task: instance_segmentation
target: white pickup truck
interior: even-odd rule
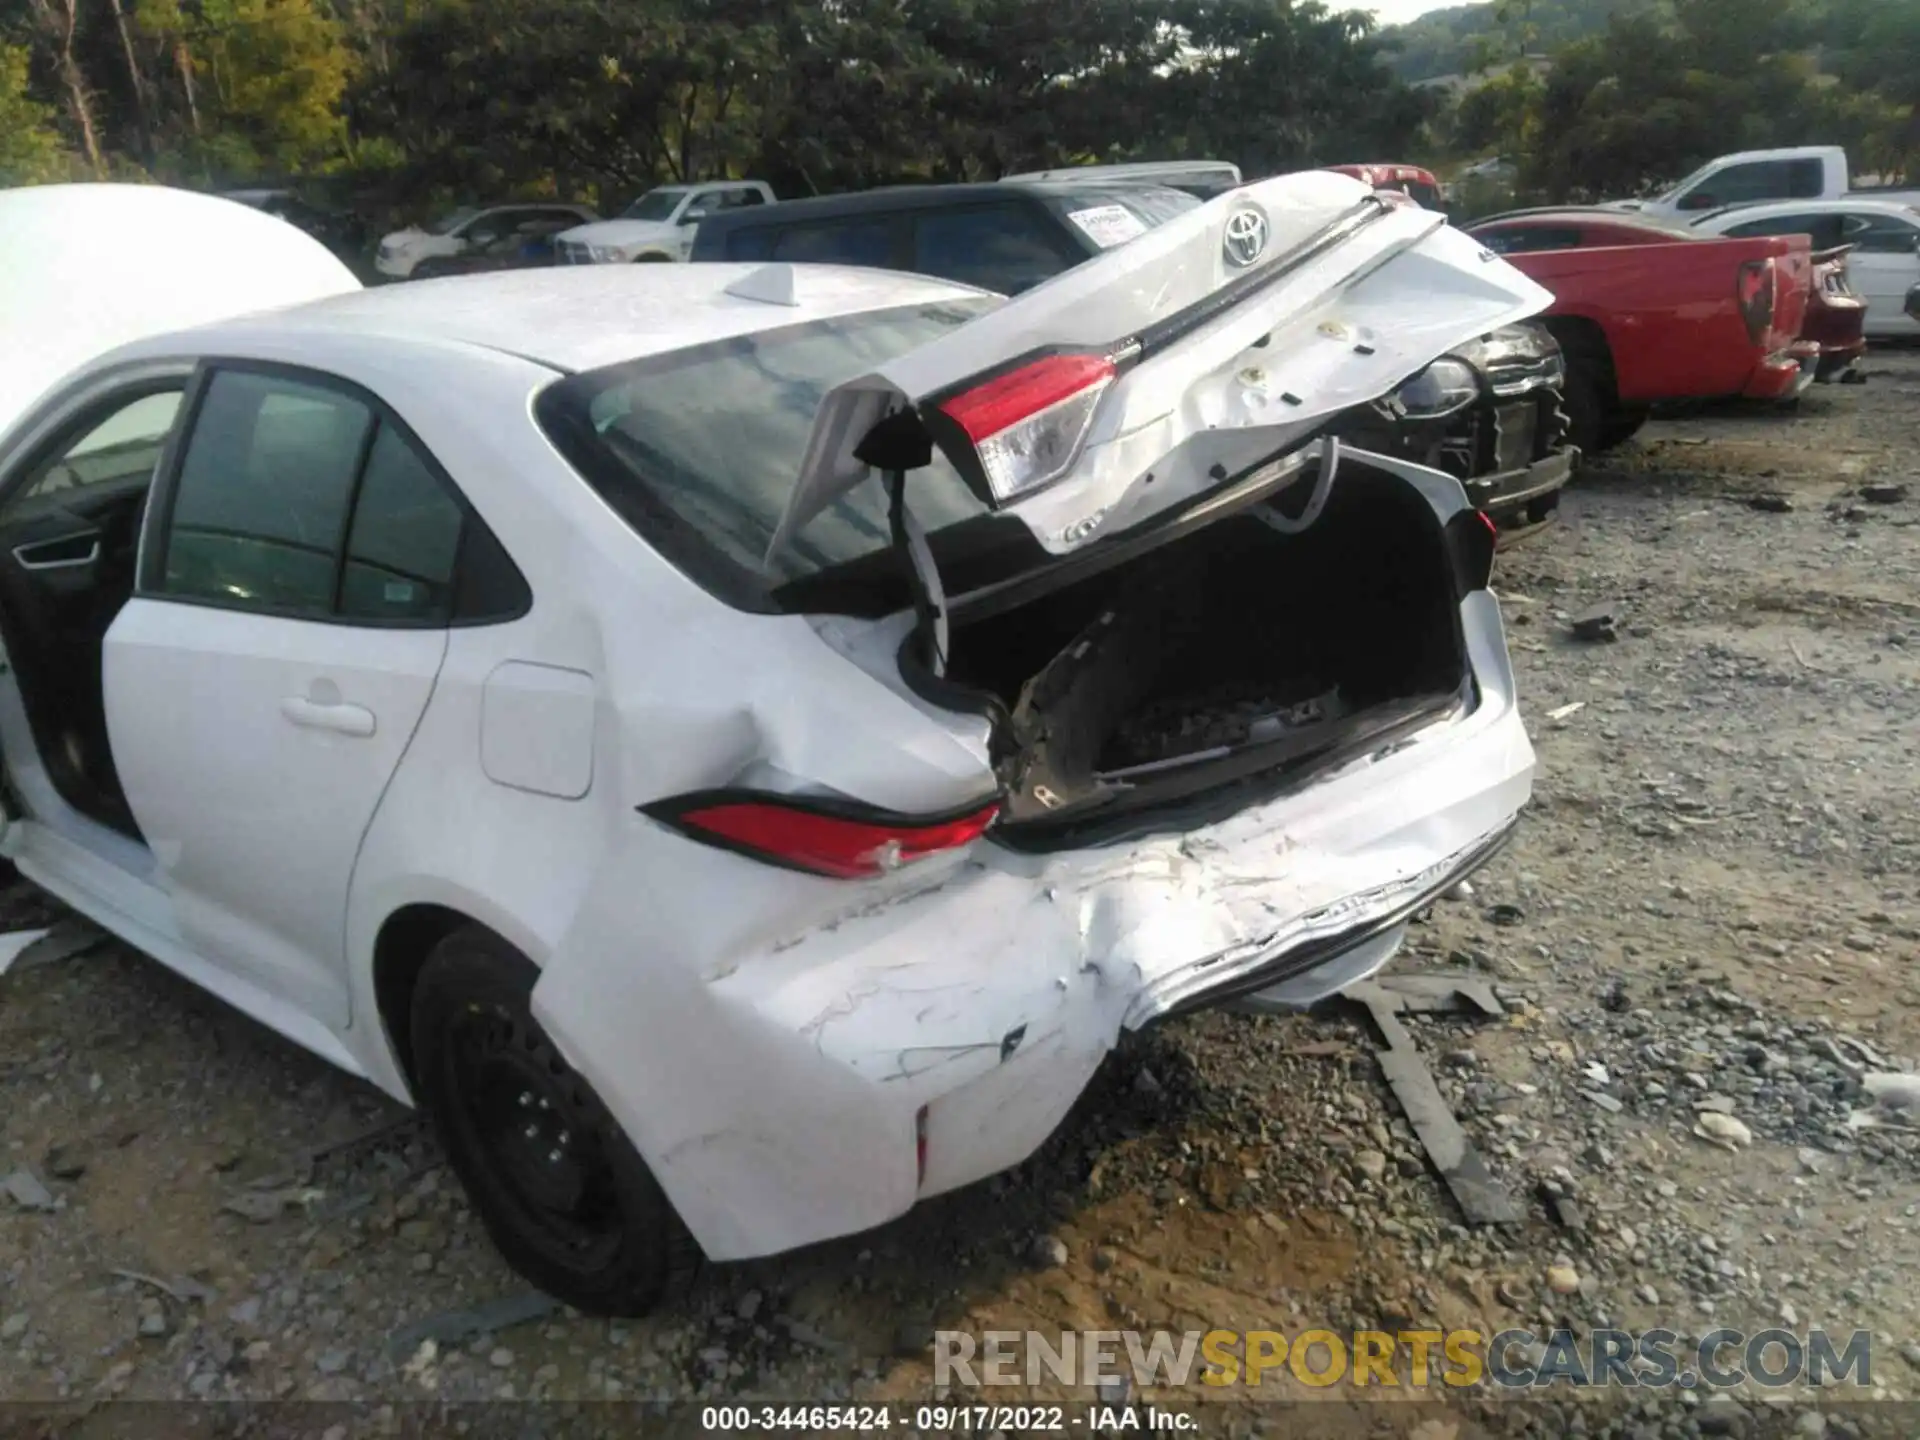
[[[1852,188],[1848,158],[1844,149],[1829,145],[1731,153],[1715,158],[1666,191],[1652,199],[1615,202],[1607,207],[1656,215],[1676,216],[1762,201],[1852,197],[1872,199],[1920,207],[1920,188],[1886,187]]]
[[[743,207],[774,203],[774,192],[764,181],[748,180],[659,186],[638,197],[620,216],[579,226],[556,237],[556,259],[563,264],[657,262],[676,262],[688,259],[699,221],[708,215]]]

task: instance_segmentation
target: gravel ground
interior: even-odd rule
[[[1425,916],[1399,968],[1456,966],[1482,975],[1509,1004],[1499,1021],[1407,1020],[1471,1139],[1526,1214],[1515,1228],[1467,1228],[1379,1077],[1367,1024],[1351,1012],[1288,1020],[1212,1014],[1173,1024],[1123,1047],[1061,1132],[1020,1171],[929,1204],[881,1232],[767,1262],[715,1269],[667,1314],[616,1324],[544,1309],[497,1260],[433,1149],[399,1109],[117,945],[13,971],[0,994],[0,1398],[45,1402],[116,1397],[343,1401],[376,1430],[424,1401],[762,1398],[790,1401],[929,1397],[931,1330],[1549,1327],[1866,1329],[1875,1335],[1874,1399],[1920,1398],[1920,1134],[1849,1126],[1865,1071],[1920,1069],[1920,773],[1920,350],[1876,355],[1868,388],[1821,388],[1791,417],[1738,409],[1660,422],[1568,496],[1561,523],[1503,557],[1498,578],[1540,762],[1539,794],[1516,843],[1461,897]],[[1832,1395],[1598,1402],[1589,1414],[1458,1396],[1418,1429],[1340,1389],[1315,1410],[1315,1434],[1350,1412],[1378,1433],[1796,1434],[1915,1433],[1920,1410],[1822,1408]],[[1301,1425],[1262,1402],[1308,1395],[1290,1381],[1207,1404],[1207,1434],[1290,1433]],[[59,909],[22,886],[0,898],[7,922],[46,923]],[[1615,640],[1577,640],[1570,622],[1599,606]]]

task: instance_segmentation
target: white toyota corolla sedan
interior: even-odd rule
[[[533,1283],[590,1312],[639,1312],[698,1257],[754,1257],[862,1229],[1023,1160],[1058,1125],[1120,1033],[1205,1005],[1306,1006],[1386,964],[1410,917],[1491,855],[1528,799],[1533,765],[1489,578],[1493,534],[1453,478],[1320,439],[1328,417],[1385,396],[1455,345],[1546,307],[1548,295],[1433,214],[1318,173],[1242,187],[1012,301],[906,274],[777,265],[532,270],[361,291],[314,259],[235,276],[208,228],[275,221],[177,192],[84,186],[0,197],[11,299],[61,344],[13,348],[0,422],[0,710],[5,852],[22,873],[141,950],[339,1066],[426,1110],[499,1248]],[[144,244],[90,260],[31,239],[106,192]],[[167,263],[170,283],[115,268]],[[66,291],[28,272],[67,265]]]

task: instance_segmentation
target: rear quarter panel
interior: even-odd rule
[[[1805,237],[1765,237],[1733,240],[1690,240],[1514,254],[1504,258],[1557,297],[1546,315],[1586,318],[1601,326],[1612,350],[1621,400],[1632,403],[1738,395],[1762,359],[1797,336],[1804,319],[1811,265]],[[1775,330],[1785,338],[1759,345],[1752,342],[1739,306],[1737,281],[1743,262],[1770,257],[1785,261],[1777,285]],[[1797,272],[1790,261],[1796,246],[1800,255]]]

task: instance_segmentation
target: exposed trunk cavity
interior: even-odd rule
[[[985,620],[955,619],[949,679],[996,695],[1011,712],[1015,751],[1001,766],[1009,801],[1000,834],[1038,848],[1090,841],[1089,828],[1138,828],[1143,811],[1209,796],[1235,808],[1331,764],[1381,748],[1464,703],[1469,692],[1456,582],[1444,530],[1427,501],[1402,481],[1349,459],[1343,464],[1317,520],[1291,535],[1313,487],[1312,473],[1261,503],[1129,562]]]

